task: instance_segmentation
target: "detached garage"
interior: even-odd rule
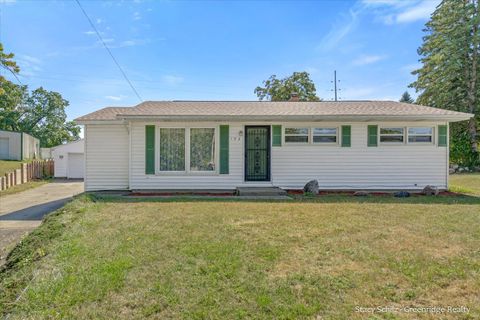
[[[54,159],[55,173],[55,177],[59,178],[63,178],[74,179],[84,178],[84,139],[62,145],[52,148],[52,158]]]

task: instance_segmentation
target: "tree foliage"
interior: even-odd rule
[[[51,147],[71,141],[79,139],[80,127],[73,122],[66,120],[67,116],[65,110],[69,103],[67,100],[63,99],[60,93],[45,90],[41,87],[29,93],[28,87],[23,85],[17,85],[0,76],[1,93],[0,94],[0,130],[19,131],[30,134],[39,139],[41,147]],[[15,73],[19,73],[19,68],[13,60],[13,54],[4,54],[3,47],[0,42],[0,59],[1,67]]]
[[[279,80],[276,75],[272,75],[268,80],[263,81],[263,87],[258,86],[254,92],[261,102],[263,100],[276,101],[288,101],[293,93],[297,94],[300,101],[320,101],[320,98],[316,94],[316,89],[314,84],[307,72],[295,72],[290,76]]]
[[[414,103],[414,99],[412,98],[408,92],[409,91],[405,91],[402,95],[399,101],[399,102],[408,103]]]
[[[17,62],[13,61],[14,55],[13,53],[5,53],[4,50],[3,46],[0,42],[0,67],[14,74],[19,73],[20,69],[16,63]],[[0,95],[3,95],[5,92],[4,87],[9,81],[7,80],[0,73]]]
[[[451,127],[451,154],[452,160],[466,165],[474,165],[479,163],[478,146],[479,102],[480,95],[479,78],[479,65],[478,61],[480,38],[480,25],[479,0],[444,0],[436,9],[424,30],[426,34],[423,38],[423,45],[417,50],[421,57],[422,67],[412,73],[418,78],[410,85],[420,93],[416,102],[420,104],[475,114],[475,118],[471,119],[468,123],[453,123]]]

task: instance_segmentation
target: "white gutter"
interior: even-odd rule
[[[117,115],[117,119],[144,121],[158,120],[165,121],[330,121],[334,120],[339,121],[442,121],[455,122],[468,120],[474,116],[473,114],[463,113],[452,115],[243,115],[239,116],[235,115]]]

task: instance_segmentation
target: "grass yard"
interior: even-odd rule
[[[121,202],[112,198],[99,199],[81,196],[51,216],[14,250],[8,259],[7,267],[0,273],[0,310],[11,319],[61,318],[72,319],[293,319],[433,319],[433,315],[401,312],[379,313],[358,313],[355,307],[464,306],[469,307],[469,313],[443,313],[441,319],[480,319],[480,196],[405,199],[383,198],[326,197],[280,202],[224,201],[197,201],[182,199],[142,202]],[[479,175],[472,179],[478,183]]]
[[[480,173],[469,173],[467,174],[458,174],[450,175],[450,190],[456,192],[480,195]]]
[[[2,176],[9,172],[11,172],[16,169],[20,169],[20,164],[24,162],[23,161],[5,160],[0,160],[0,176]]]

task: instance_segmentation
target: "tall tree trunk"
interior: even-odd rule
[[[478,0],[473,0],[473,6],[474,10],[472,19],[473,21],[471,34],[473,42],[472,46],[471,65],[468,89],[468,108],[470,113],[475,114],[476,111],[477,95],[478,90],[477,85],[478,52],[479,48],[478,38],[479,26],[479,11]],[[476,118],[469,119],[468,130],[470,137],[471,146],[472,150],[476,153],[478,152],[477,133],[477,127]]]

